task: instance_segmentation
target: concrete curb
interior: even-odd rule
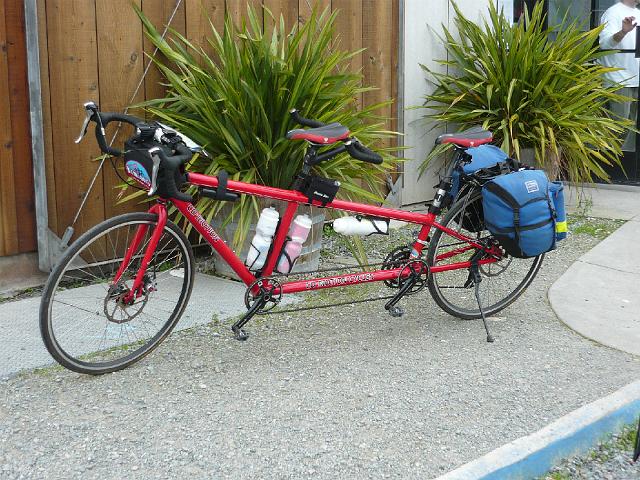
[[[561,459],[585,452],[593,448],[598,441],[607,434],[617,432],[626,424],[634,422],[640,413],[640,380],[626,386],[610,395],[578,409],[559,419],[536,433],[516,440],[497,449],[438,478],[438,480],[515,479],[531,479],[542,475],[548,471]]]

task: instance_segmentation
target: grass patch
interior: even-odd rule
[[[545,479],[552,480],[571,480],[571,476],[567,473],[563,472],[555,472],[551,474]]]
[[[587,235],[602,240],[610,235],[624,224],[624,220],[607,219],[597,218],[581,215],[568,215],[567,218],[569,233],[576,235]]]
[[[10,295],[4,296],[0,296],[0,304],[11,302],[33,297],[38,296],[42,293],[44,287],[42,286],[27,288],[18,291]]]
[[[18,378],[25,378],[33,376],[47,378],[51,378],[56,374],[61,373],[66,371],[66,369],[60,365],[56,363],[56,364],[44,367],[39,367],[32,369],[20,371],[16,376]]]
[[[591,465],[605,463],[621,453],[628,456],[629,460],[631,460],[636,440],[637,432],[637,421],[632,424],[624,427],[621,432],[613,436],[610,436],[595,448],[576,460],[566,461],[538,479],[540,480],[568,480],[574,478],[575,471],[580,474],[584,474],[583,469],[588,471]],[[568,462],[571,462],[572,470],[569,470]]]

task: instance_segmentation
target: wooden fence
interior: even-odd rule
[[[104,111],[122,111],[129,104],[161,96],[163,92],[158,72],[152,67],[137,95],[132,98],[148,61],[144,54],[152,52],[152,47],[143,34],[142,25],[131,6],[131,0],[40,0],[38,13],[49,214],[50,228],[60,235],[70,223],[97,166],[94,160],[98,153],[94,139],[89,138],[79,145],[73,143],[84,117],[81,105],[88,100],[95,100]],[[352,69],[364,71],[365,82],[380,89],[364,94],[363,103],[370,104],[396,96],[398,2],[394,0],[318,0],[320,6],[341,10],[336,26],[341,48],[352,50],[366,48],[364,52],[352,62]],[[221,27],[226,12],[238,20],[246,11],[246,0],[182,0],[171,26],[196,44],[202,44],[210,28],[203,9],[217,27]],[[116,204],[118,179],[109,165],[99,177],[76,227],[77,234],[108,217],[131,207]],[[298,22],[304,22],[316,0],[252,0],[253,5],[265,4],[278,18],[282,12],[288,29]],[[134,0],[135,4],[159,27],[165,24],[176,6],[177,0]],[[394,106],[383,114],[395,117]],[[271,20],[268,15],[265,21],[267,29]]]
[[[29,252],[36,249],[36,239],[32,165],[31,160],[31,141],[29,131],[29,112],[28,89],[26,74],[26,55],[23,2],[19,0],[0,0],[0,236],[0,256]]]

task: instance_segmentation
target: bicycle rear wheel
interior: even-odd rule
[[[145,213],[131,213],[112,218],[90,229],[71,245],[52,272],[45,287],[40,308],[40,329],[46,347],[57,362],[69,369],[81,373],[102,374],[122,369],[146,356],[166,338],[178,321],[184,310],[192,290],[194,274],[194,262],[192,249],[184,233],[172,222],[167,222],[153,256],[144,276],[142,294],[129,305],[124,298],[132,284],[151,236],[157,224],[157,215]],[[114,277],[123,262],[124,255],[140,228],[143,236],[118,282],[113,284]]]
[[[479,266],[482,277],[479,289],[485,315],[490,317],[505,308],[517,299],[532,282],[540,268],[544,255],[528,259],[513,258],[505,255],[500,261]],[[441,272],[430,275],[429,290],[436,303],[446,312],[462,319],[476,319],[481,317],[473,286],[464,287],[470,277],[468,268]],[[489,239],[491,235],[484,223],[481,192],[475,189],[457,200],[444,217],[441,225],[474,239]],[[430,242],[427,258],[427,262],[430,267],[468,261],[477,250],[472,248],[451,257],[444,255],[467,244],[440,230],[436,230]]]

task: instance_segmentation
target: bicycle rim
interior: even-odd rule
[[[497,262],[479,266],[482,276],[479,291],[484,311],[487,316],[493,315],[505,308],[518,298],[530,284],[540,268],[544,255],[528,259],[523,259],[506,256]],[[431,275],[429,285],[430,293],[438,305],[449,314],[464,319],[475,319],[481,317],[473,286],[468,283],[469,277],[469,269],[460,269],[442,272]],[[461,198],[454,204],[444,218],[442,224],[450,229],[477,240],[487,239],[492,236],[485,228],[481,192],[476,190]],[[444,254],[465,246],[465,243],[438,229],[434,234],[429,247],[428,258],[429,265],[445,265],[460,262],[469,261],[477,249],[471,249],[449,258],[440,258]]]
[[[101,374],[121,369],[139,360],[155,348],[171,331],[179,319],[189,298],[193,282],[193,253],[185,236],[174,224],[167,222],[145,275],[143,293],[129,306],[122,299],[132,284],[155,226],[156,215],[140,213],[120,216],[102,223],[81,236],[69,249],[51,275],[45,289],[41,306],[41,332],[46,346],[54,358],[65,367],[82,373]],[[142,240],[125,269],[119,282],[113,284],[113,279],[138,228],[145,228]]]

